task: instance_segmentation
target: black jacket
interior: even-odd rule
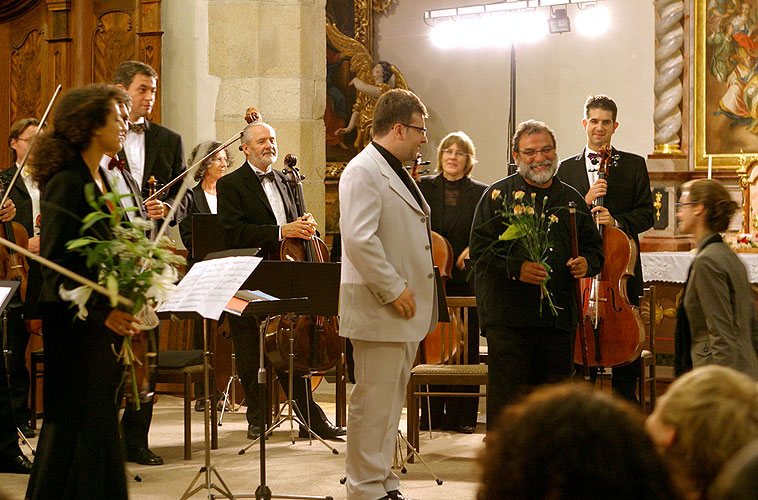
[[[569,200],[577,204],[576,221],[580,256],[586,257],[589,277],[601,271],[603,261],[601,240],[582,198],[576,190],[554,178],[550,187],[544,190],[532,187],[517,173],[495,183],[487,189],[477,205],[470,242],[471,259],[475,264],[475,288],[481,328],[484,332],[489,327],[553,327],[574,332],[579,318],[573,278],[566,263],[571,257],[568,209]],[[527,260],[518,239],[500,246],[507,256],[495,256],[489,248],[505,230],[501,216],[495,213],[501,207],[502,199],[493,200],[493,190],[499,190],[502,196],[511,200],[515,191],[523,190],[528,198],[533,192],[537,193],[537,205],[541,206],[543,197],[548,196],[546,213],[557,215],[558,221],[549,229],[554,250],[548,253],[547,263],[552,269],[547,285],[558,311],[558,316],[553,316],[545,300],[540,314],[540,286],[519,282],[521,264]]]
[[[654,223],[654,210],[648,174],[645,161],[641,156],[612,149],[612,155],[620,155],[617,164],[609,166],[607,174],[608,189],[604,199],[604,205],[629,237],[634,239],[639,253],[639,234],[651,228]],[[584,197],[590,188],[585,164],[584,149],[580,154],[565,159],[561,162],[557,175],[559,179],[575,188]],[[643,293],[643,282],[641,260],[637,254],[634,275],[627,281],[627,292],[631,304],[639,305],[639,298]]]
[[[217,181],[218,217],[225,234],[226,247],[230,249],[259,247],[265,253],[277,250],[279,242],[279,231],[274,213],[259,179],[249,163],[245,162],[241,167]],[[294,196],[285,180],[285,174],[275,169],[275,182],[281,194],[288,222],[295,219],[297,211],[294,201]]]

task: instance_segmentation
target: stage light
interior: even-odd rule
[[[571,32],[571,25],[567,13],[566,8],[556,9],[554,12],[551,7],[551,15],[548,20],[549,30],[551,34],[559,33],[557,34]]]
[[[610,15],[608,10],[604,7],[593,5],[585,5],[580,11],[576,19],[576,23],[577,31],[587,36],[598,36],[606,32],[610,23]]]

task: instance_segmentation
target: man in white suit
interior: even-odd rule
[[[398,478],[391,469],[396,436],[410,371],[421,339],[434,328],[438,319],[430,233],[429,206],[401,162],[415,160],[420,145],[427,142],[425,124],[426,108],[416,95],[406,90],[394,89],[382,95],[376,104],[372,127],[373,141],[348,164],[341,177],[339,189],[341,218],[342,260],[340,299],[340,335],[349,338],[354,348],[356,386],[350,395],[346,463],[348,500],[403,500]]]

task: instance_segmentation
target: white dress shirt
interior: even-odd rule
[[[217,195],[208,193],[208,192],[203,191],[211,213],[213,214],[217,214],[218,213],[217,208]]]
[[[145,160],[145,133],[139,134],[133,131],[128,131],[124,145],[124,152],[128,161],[130,172],[139,186],[143,186],[143,180]],[[145,118],[142,117],[133,124],[145,124]]]
[[[32,205],[32,225],[34,228],[34,234],[31,236],[39,236],[40,230],[36,223],[38,217],[40,213],[40,192],[36,183],[31,179],[30,174],[26,169],[22,169],[20,175],[25,185],[30,197]],[[16,166],[20,169],[20,165],[17,162]]]
[[[267,178],[259,179],[268,199],[276,218],[277,223],[280,227],[287,223],[287,219],[285,207],[280,193],[274,181]],[[250,165],[257,177],[259,174],[260,170],[251,164]],[[264,173],[268,173],[272,171],[272,167],[270,165]]]
[[[585,163],[590,187],[597,181],[598,177],[597,170],[599,166],[600,162],[600,157],[596,158],[596,164],[593,164],[589,156],[591,154],[598,154],[587,147],[585,149]]]
[[[129,188],[127,183],[123,176],[122,172],[118,168],[110,169],[108,167],[111,157],[107,155],[103,155],[100,162],[100,167],[101,173],[106,179],[110,188],[114,190],[120,195],[129,194],[132,196],[121,197],[119,201],[122,208],[126,209],[136,207],[133,194]],[[139,217],[139,212],[133,210],[125,212],[128,220],[133,221]]]

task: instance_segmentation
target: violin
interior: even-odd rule
[[[294,373],[300,375],[315,371],[325,371],[336,365],[342,354],[342,343],[338,333],[338,317],[310,316],[299,315],[291,319],[287,316],[275,316],[270,320],[264,343],[265,352],[274,367],[282,371],[289,371],[290,339],[291,331],[294,339],[293,349],[294,353],[293,367]],[[286,238],[281,242],[278,256],[281,261],[313,262],[329,262],[329,252],[323,240],[315,236],[310,239]],[[303,177],[296,166],[297,158],[289,153],[284,160],[286,168],[283,172],[291,177],[289,181],[295,188],[295,194],[298,217],[302,217],[308,213],[305,207],[302,183]]]
[[[28,263],[25,257],[12,249],[0,244],[0,280],[5,281],[17,281],[20,283],[19,292],[22,302],[26,300],[26,295],[29,267]],[[10,221],[0,224],[0,237],[4,238],[27,249],[29,236],[23,225],[17,222]],[[0,189],[4,189],[1,185]]]
[[[597,224],[603,240],[602,252],[605,258],[604,265],[599,275],[581,280],[582,290],[581,304],[584,317],[584,331],[577,335],[574,361],[579,364],[587,363],[591,366],[611,367],[624,365],[632,362],[639,357],[644,342],[645,332],[639,309],[630,303],[627,292],[627,281],[633,274],[638,253],[635,242],[619,228]],[[598,179],[605,179],[610,161],[614,167],[617,157],[612,158],[611,149],[608,145],[601,147],[598,171]],[[582,353],[586,351],[579,344],[582,334],[586,337],[586,348],[587,360],[582,360]],[[603,196],[594,201],[594,206],[603,206]]]

